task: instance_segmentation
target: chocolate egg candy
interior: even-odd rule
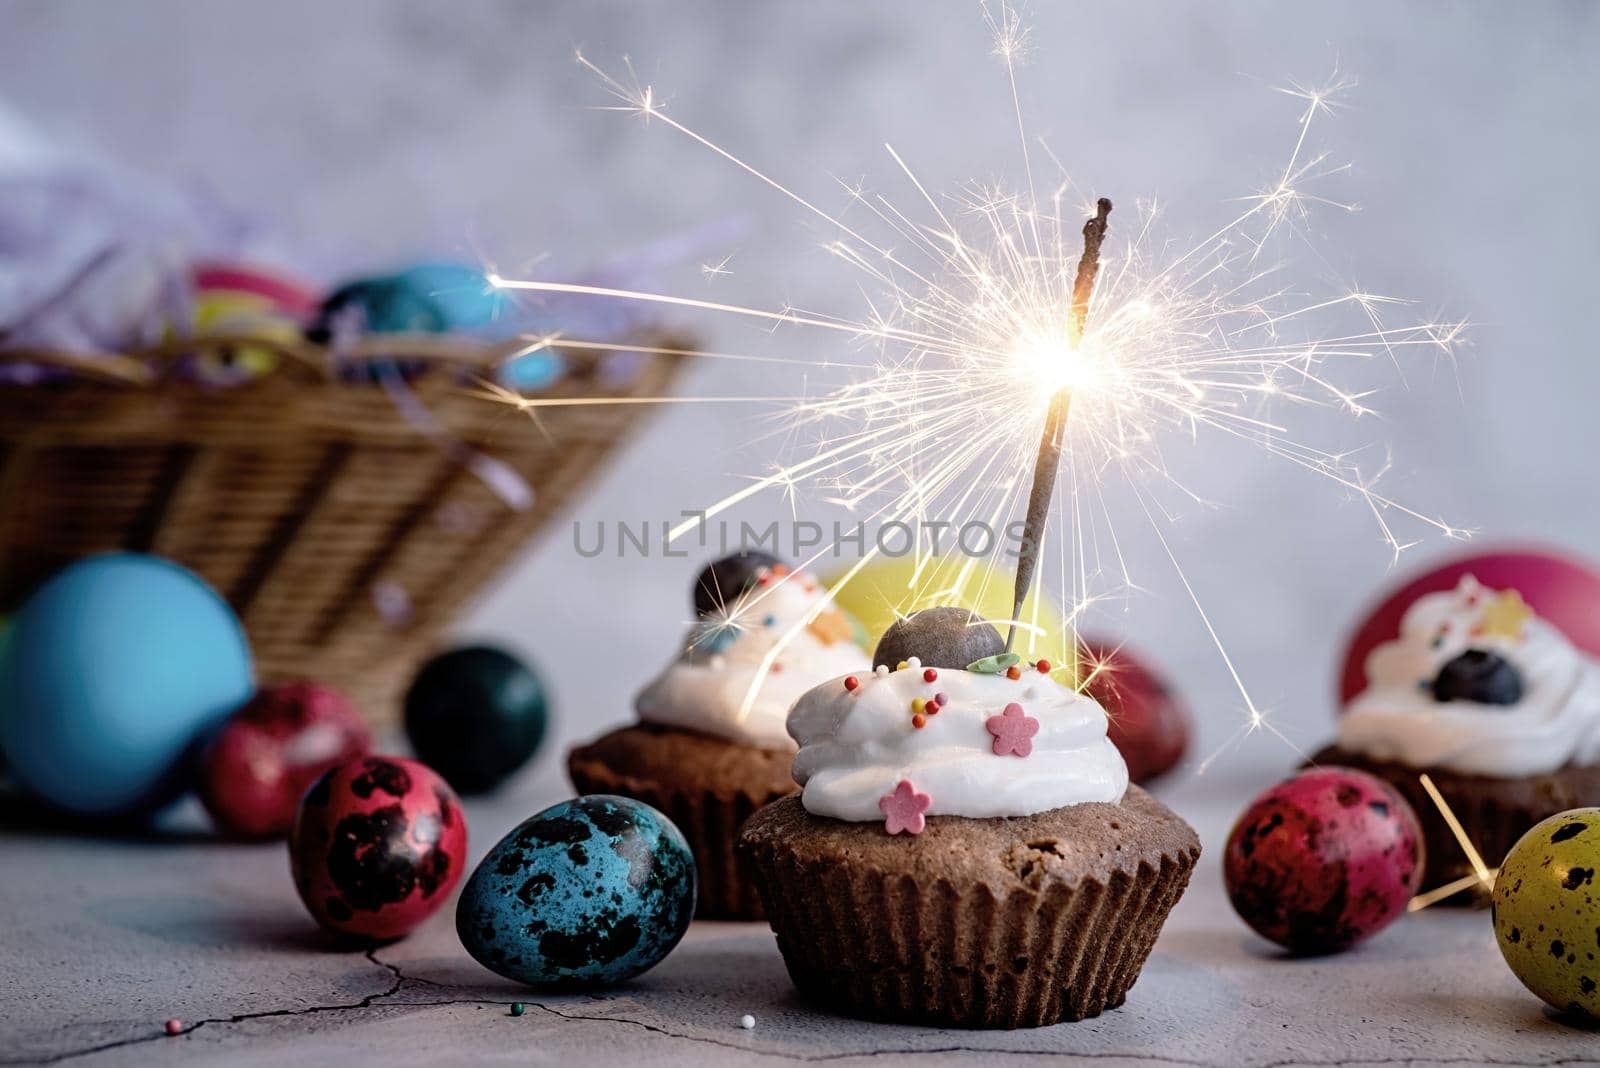
[[[1518,979],[1540,998],[1557,1009],[1600,1020],[1600,881],[1600,808],[1591,807],[1562,812],[1535,825],[1511,848],[1500,868],[1493,892],[1493,920],[1497,942],[1504,958]]]
[[[326,929],[365,940],[386,941],[406,935],[442,905],[463,873],[468,828],[457,798],[443,779],[421,763],[400,758],[368,756],[353,759],[323,774],[302,799],[290,837],[290,861],[296,887],[311,915]]]
[[[1263,793],[1248,807],[1230,832],[1224,857],[1224,881],[1234,909],[1256,933],[1300,955],[1342,951],[1383,929],[1403,912],[1418,886],[1422,871],[1423,841],[1415,814],[1407,802],[1385,782],[1363,772],[1338,766],[1309,769]]]
[[[694,608],[699,615],[706,615],[722,611],[733,604],[743,593],[757,584],[763,574],[783,565],[776,556],[757,550],[744,550],[717,560],[702,570],[696,581],[693,593]]]
[[[229,719],[204,752],[198,786],[200,797],[220,831],[240,837],[273,837],[285,835],[292,825],[300,799],[312,783],[327,770],[367,751],[370,735],[354,706],[339,692],[314,682],[293,682],[263,688]]]
[[[1516,667],[1495,652],[1469,648],[1442,665],[1432,683],[1433,697],[1440,702],[1459,700],[1492,705],[1512,705],[1521,700],[1524,690],[1523,679]]]
[[[405,728],[415,754],[463,794],[477,794],[492,790],[535,755],[544,735],[548,718],[544,688],[535,674],[515,656],[494,647],[476,646],[449,651],[428,662],[417,675],[407,693],[404,705]]]
[[[1082,638],[1084,666],[1088,676],[1083,689],[1107,711],[1108,735],[1125,759],[1131,780],[1142,784],[1172,769],[1182,758],[1189,742],[1191,718],[1188,708],[1152,667],[1125,647],[1102,640]]]
[[[874,667],[883,665],[893,670],[901,663],[916,658],[922,666],[961,670],[985,658],[998,656],[1004,652],[1004,640],[996,628],[968,609],[948,606],[920,610],[893,623],[880,639],[873,656]]]
[[[610,985],[638,975],[662,960],[687,931],[696,902],[696,870],[687,844],[676,826],[655,808],[627,798],[593,794],[558,804],[524,821],[493,848],[468,880],[458,903],[455,924],[464,947],[482,965],[507,978],[534,986],[574,989]]]

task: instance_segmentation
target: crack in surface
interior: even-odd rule
[[[411,980],[395,965],[377,959],[376,950],[368,949],[362,955],[370,962],[388,971],[394,977],[389,989],[368,995],[355,1002],[330,1004],[242,1013],[227,1017],[205,1018],[183,1026],[177,1034],[169,1035],[164,1031],[127,1037],[76,1049],[64,1051],[41,1058],[0,1059],[0,1065],[38,1065],[55,1064],[101,1052],[162,1040],[183,1037],[209,1025],[219,1026],[266,1018],[296,1016],[360,1010],[372,1007],[379,1000],[392,996]]]
[[[913,1057],[949,1054],[1140,1062],[1176,1065],[1182,1068],[1219,1068],[1236,1062],[1183,1058],[1146,1051],[1067,1051],[1027,1050],[964,1044],[933,1047],[898,1046],[807,1054],[753,1048],[747,1044],[698,1034],[685,1033],[626,1016],[591,1015],[563,1010],[527,997],[504,1000],[489,998],[446,998],[430,1000],[388,1001],[410,984],[444,989],[454,985],[406,975],[401,965],[379,959],[376,948],[362,954],[371,963],[386,970],[394,979],[388,988],[352,1002],[252,1012],[198,1020],[171,1036],[161,1032],[132,1036],[35,1059],[0,1059],[0,1065],[53,1064],[106,1051],[189,1035],[205,1027],[220,1027],[252,1020],[359,1011],[374,1008],[401,1009],[464,1005],[509,1006],[518,1002],[566,1022],[620,1024],[663,1037],[738,1051],[745,1056],[801,1063],[818,1063],[897,1056]],[[1342,1068],[1353,1065],[1488,1065],[1494,1068],[1546,1068],[1595,1063],[1588,1058],[1572,1057],[1532,1061],[1404,1055],[1386,1058],[1347,1057],[1327,1060],[1294,1058],[1265,1062],[1251,1068]]]

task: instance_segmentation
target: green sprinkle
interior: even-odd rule
[[[971,672],[987,674],[995,674],[1000,673],[1012,666],[1021,662],[1021,655],[1013,652],[1009,652],[982,658],[968,665],[966,670]]]
[[[525,1003],[517,1002],[510,1005],[510,1012],[512,1016],[519,1017],[525,1014]]]

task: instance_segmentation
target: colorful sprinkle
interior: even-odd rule
[[[915,728],[920,729],[926,727],[927,719],[923,713],[920,712],[912,716],[912,723]]]
[[[883,665],[879,664],[874,669],[875,676],[880,677],[886,676],[891,672],[887,665]]]
[[[1052,669],[1050,662],[1046,659],[1040,659],[1035,666],[1037,671],[1042,674],[1048,674]]]
[[[933,700],[940,706],[942,707],[948,703],[948,696],[943,692],[939,692],[934,695]]]
[[[855,692],[860,686],[859,680],[855,675],[845,676],[843,682],[844,688],[849,692]]]
[[[171,1018],[165,1021],[164,1028],[166,1035],[173,1036],[181,1034],[183,1030],[183,1024],[181,1020],[177,1018]]]
[[[754,1015],[746,1014],[740,1017],[740,1025],[742,1029],[749,1030],[753,1030],[757,1024]]]
[[[521,1002],[515,1002],[510,1005],[510,1015],[519,1017],[525,1014],[525,1004]]]
[[[1032,738],[1039,730],[1039,720],[1027,715],[1020,704],[1013,702],[1006,705],[1001,715],[989,717],[986,721],[986,729],[994,737],[993,750],[995,755],[1015,755],[1019,757],[1028,757],[1032,750]]]
[[[724,651],[734,643],[741,636],[741,627],[736,623],[727,621],[713,624],[696,635],[692,643],[695,648],[710,653],[719,653]]]
[[[777,624],[777,617],[772,614],[768,614],[763,621],[764,625],[770,628]]]
[[[772,674],[780,673],[783,668],[783,664],[780,662],[774,662],[769,669],[769,673]]]
[[[923,680],[926,682],[931,683],[937,680],[938,676],[937,671],[933,668],[926,668],[923,673]]]
[[[911,700],[911,708],[914,713],[922,713],[927,707],[928,703],[926,699],[919,697]]]
[[[899,661],[895,669],[896,671],[905,669],[909,666],[908,661],[903,660]]]
[[[1020,679],[1021,675],[1021,669],[1015,665],[1012,665],[1006,669],[1006,674],[1009,679],[1016,680]]]
[[[891,835],[902,833],[919,834],[925,829],[925,814],[931,806],[931,795],[918,792],[910,781],[901,779],[894,789],[880,798],[879,809],[885,816],[885,831]]]

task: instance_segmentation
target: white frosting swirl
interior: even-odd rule
[[[1466,774],[1516,777],[1552,772],[1570,763],[1590,764],[1600,760],[1600,666],[1577,650],[1554,626],[1524,610],[1515,593],[1496,593],[1466,575],[1454,591],[1424,594],[1405,611],[1398,639],[1378,645],[1365,660],[1368,688],[1352,700],[1338,727],[1338,744],[1343,748],[1418,768],[1439,768]],[[1515,705],[1492,705],[1460,700],[1439,702],[1430,687],[1441,666],[1470,648],[1491,651],[1508,660],[1523,676],[1523,696]]]
[[[937,680],[928,682],[914,659],[906,669],[861,675],[853,693],[840,678],[820,685],[801,698],[788,718],[789,732],[801,746],[792,767],[795,780],[803,786],[802,802],[809,813],[853,821],[883,820],[879,801],[904,779],[932,799],[926,814],[983,818],[1027,815],[1081,802],[1120,802],[1129,782],[1125,761],[1107,736],[1107,715],[1092,698],[1078,693],[1025,665],[1020,678],[937,668]],[[987,722],[1014,702],[1039,723],[1029,756],[998,755]],[[913,725],[911,701],[944,693],[948,700],[918,728]]]
[[[824,603],[825,594],[814,579],[802,572],[791,572],[749,591],[720,616],[701,620],[691,627],[679,657],[637,695],[634,708],[642,721],[715,735],[743,744],[767,749],[792,750],[795,746],[785,730],[785,717],[796,700],[819,680],[853,671],[870,671],[870,660],[854,639],[853,627],[842,612]],[[787,637],[787,642],[766,668],[752,699],[750,693],[771,651]]]

